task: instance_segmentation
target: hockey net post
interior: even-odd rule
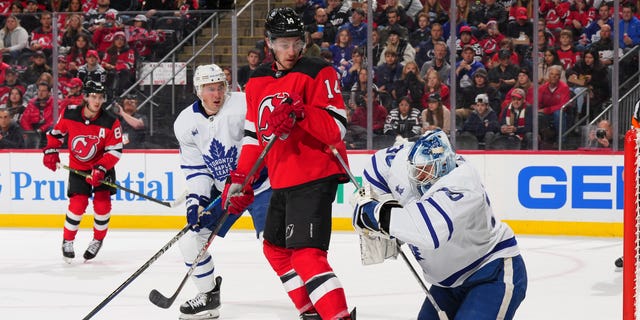
[[[640,182],[639,171],[640,129],[635,129],[631,128],[625,135],[624,150],[624,170],[623,174],[624,192],[624,230],[623,253],[623,320],[640,319],[640,308],[638,308],[638,299],[640,291],[638,284],[638,280],[640,273],[639,267],[640,249],[640,219],[639,186]]]

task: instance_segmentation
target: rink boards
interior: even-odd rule
[[[623,182],[622,177],[623,153],[533,152],[461,152],[465,158],[477,168],[483,179],[496,215],[508,223],[520,234],[600,236],[622,237]],[[68,172],[63,169],[52,173],[42,165],[42,153],[38,151],[12,152],[0,151],[0,227],[62,228],[68,201],[66,190]],[[116,167],[118,184],[162,201],[172,202],[185,191],[184,177],[179,168],[179,156],[177,151],[147,151],[141,152],[126,151]],[[120,191],[113,198],[110,228],[155,229],[178,229],[185,225],[184,207],[169,208]],[[350,184],[344,184],[338,190],[334,204],[333,230],[351,230],[349,200],[355,188]],[[363,168],[372,152],[349,152],[348,160],[353,173],[360,181]],[[234,227],[244,229],[252,228],[250,218],[242,217]],[[92,227],[92,219],[83,219],[81,227]],[[61,153],[62,163],[68,163],[68,153]],[[92,214],[91,204],[87,213]]]

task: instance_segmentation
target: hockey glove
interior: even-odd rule
[[[374,199],[368,199],[370,200],[360,202],[355,206],[352,223],[356,230],[367,235],[385,238],[390,238],[389,231],[390,212],[392,208],[401,207],[396,200],[391,200],[384,202],[379,202]]]
[[[204,221],[208,219],[203,216],[211,215],[203,212],[204,208],[207,204],[209,202],[209,198],[204,196],[199,196],[195,194],[189,194],[186,201],[187,213],[186,212],[187,222],[192,230],[198,232],[204,225]],[[208,223],[210,221],[205,221]]]
[[[86,178],[86,182],[88,183],[95,188],[99,186],[103,183],[100,181],[104,180],[107,169],[100,165],[96,165],[91,172],[91,176],[90,176]]]
[[[246,179],[246,175],[235,171],[231,171],[222,194],[222,200],[223,208],[227,209],[230,214],[242,214],[246,209],[254,200],[254,194],[250,180],[243,189],[242,186]]]
[[[274,109],[267,121],[268,126],[276,136],[283,140],[287,138],[294,126],[296,121],[304,120],[304,107],[301,96],[296,93],[285,94],[282,96],[278,96],[274,97],[272,102]]]
[[[44,149],[44,153],[43,162],[44,166],[51,170],[55,172],[57,169],[57,164],[61,162],[60,161],[58,149],[49,148],[51,149]]]

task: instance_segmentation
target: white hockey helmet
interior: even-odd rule
[[[452,171],[456,165],[456,156],[452,146],[449,141],[447,136],[441,129],[425,132],[415,143],[409,153],[408,159],[409,175],[411,183],[415,185],[420,194],[424,194],[438,179]]]
[[[211,64],[207,65],[202,65],[197,67],[194,73],[193,84],[196,91],[197,96],[201,99],[202,86],[206,84],[214,83],[223,82],[225,89],[225,95],[228,95],[228,85],[224,71],[216,64]]]

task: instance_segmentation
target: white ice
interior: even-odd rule
[[[80,229],[75,244],[76,258],[72,264],[64,264],[61,255],[62,230],[42,229],[1,229],[0,234],[0,319],[81,319],[109,295],[174,236],[178,231],[137,231],[110,230],[100,253],[95,260],[83,264],[81,257],[91,237],[91,230]],[[529,285],[526,298],[516,314],[516,319],[534,320],[545,319],[622,319],[622,273],[614,267],[613,261],[621,254],[621,239],[604,238],[520,236],[518,240],[528,269]],[[261,246],[252,233],[234,230],[223,239],[215,238],[213,246],[217,274],[223,276],[221,319],[265,320],[280,319],[298,319],[298,315],[262,254]],[[361,266],[356,234],[337,232],[333,235],[329,256],[331,263],[345,289],[350,307],[357,306],[359,320],[392,319],[414,319],[425,296],[402,259],[371,266]],[[196,294],[194,285],[189,281],[169,310],[158,308],[149,302],[148,293],[155,288],[168,297],[173,293],[187,270],[182,261],[178,246],[176,244],[95,315],[92,319],[177,319],[179,305]]]

